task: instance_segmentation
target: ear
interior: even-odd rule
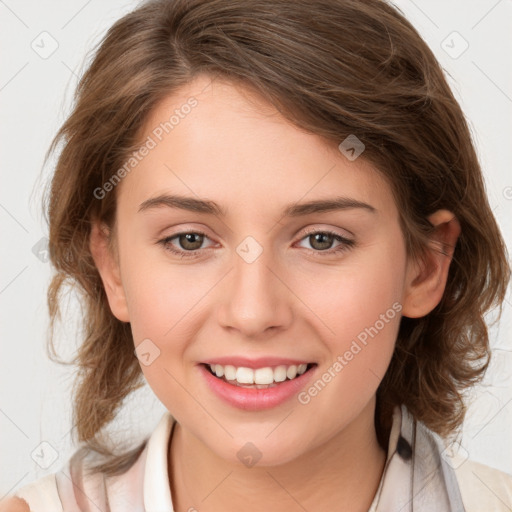
[[[461,231],[460,223],[453,213],[446,210],[438,210],[427,218],[434,227],[429,246],[426,250],[425,258],[420,261],[412,261],[408,262],[402,313],[404,317],[417,318],[425,316],[437,306],[441,300],[446,286],[449,268],[457,241]]]
[[[97,221],[93,221],[89,240],[91,253],[102,280],[111,310],[115,317],[121,321],[125,322],[129,322],[129,317],[126,298],[121,278],[120,269],[117,256],[114,252],[113,248],[109,246],[109,240],[110,230],[106,225]]]

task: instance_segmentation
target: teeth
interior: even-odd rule
[[[296,377],[297,373],[297,367],[296,365],[292,365],[288,367],[287,371],[287,375],[288,379],[293,379]]]
[[[275,382],[282,382],[286,380],[287,376],[287,370],[286,366],[282,365],[274,369],[274,378]]]
[[[307,364],[300,364],[297,368],[297,374],[301,375],[305,372],[307,368]]]
[[[220,378],[224,377],[225,381],[236,381],[238,384],[259,387],[266,387],[275,383],[285,381],[287,378],[291,380],[303,374],[307,368],[307,364],[304,363],[299,365],[291,365],[289,366],[281,365],[274,368],[266,367],[255,369],[244,367],[237,367],[230,365],[225,366],[218,364],[209,365],[211,370],[216,376]]]
[[[259,368],[254,371],[254,382],[257,384],[272,384],[274,380],[274,373],[271,367],[266,367],[264,368]]]
[[[230,365],[226,365],[224,368],[224,375],[226,380],[235,380],[236,378],[236,369],[234,366]],[[214,365],[217,366],[223,366],[221,365]]]
[[[236,381],[242,384],[253,384],[254,382],[254,372],[253,370],[249,368],[239,367],[236,371]]]

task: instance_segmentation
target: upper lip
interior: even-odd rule
[[[274,367],[282,365],[289,366],[293,365],[308,364],[312,361],[289,358],[272,357],[270,356],[266,357],[252,358],[253,359],[241,356],[227,356],[225,357],[216,357],[202,361],[202,364],[210,365],[219,364],[223,366],[230,365],[237,367],[243,367],[255,369],[266,367]]]

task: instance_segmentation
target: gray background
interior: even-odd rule
[[[69,111],[70,101],[87,53],[113,22],[136,6],[136,1],[116,0],[30,1],[0,0],[0,35],[2,50],[0,63],[1,155],[0,221],[2,229],[0,280],[1,341],[0,376],[0,497],[35,479],[58,470],[74,450],[71,440],[70,399],[73,369],[52,363],[47,359],[44,348],[48,318],[45,295],[50,276],[44,245],[46,226],[41,214],[41,191],[54,162],[42,169],[43,156],[53,136]],[[509,246],[512,239],[512,174],[510,168],[512,148],[512,118],[511,53],[512,2],[508,0],[443,0],[427,1],[398,0],[394,3],[399,6],[431,47],[450,77],[450,83],[469,119],[484,171],[491,203]],[[471,393],[471,403],[460,443],[452,447],[459,454],[512,473],[512,383],[511,300],[509,294],[501,322],[492,331],[493,363],[484,383]],[[152,430],[164,410],[147,386],[132,398],[115,426],[121,435],[143,436]],[[59,345],[61,354],[67,358],[75,351],[77,337],[76,330],[79,308],[71,293],[69,315],[62,326]]]

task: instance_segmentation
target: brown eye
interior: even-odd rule
[[[335,238],[331,233],[318,232],[313,234],[309,235],[310,246],[317,250],[325,250],[330,249]]]
[[[179,243],[181,248],[192,251],[200,249],[203,243],[204,235],[197,233],[185,233],[177,236]]]
[[[312,231],[306,233],[301,240],[302,243],[307,242],[310,247],[303,247],[310,252],[318,255],[327,256],[340,253],[349,249],[355,245],[355,241],[347,238],[335,232],[323,230],[318,230]],[[333,246],[333,243],[338,244]]]
[[[194,258],[198,256],[209,247],[202,247],[205,240],[210,240],[208,236],[205,233],[193,231],[189,231],[174,234],[158,241],[166,250],[183,259],[184,258]]]

